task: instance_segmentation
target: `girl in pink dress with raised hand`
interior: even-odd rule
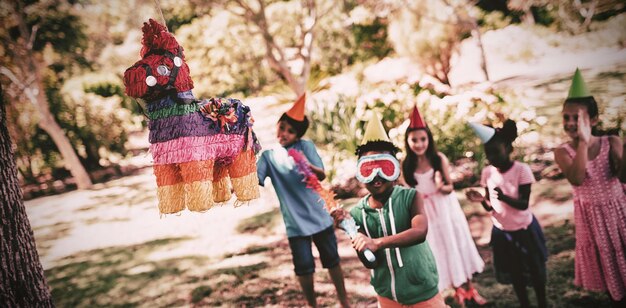
[[[423,196],[424,206],[429,225],[429,229],[426,239],[430,246],[436,261],[439,277],[438,287],[440,292],[452,287],[456,288],[454,299],[459,305],[464,306],[466,300],[472,300],[479,305],[483,305],[487,302],[474,287],[471,281],[472,276],[483,271],[484,267],[484,262],[479,254],[471,235],[465,215],[455,194],[449,172],[449,163],[447,158],[444,154],[437,151],[432,134],[419,113],[418,108],[414,107],[410,120],[410,124],[405,133],[405,141],[406,157],[402,165],[404,182],[415,189]],[[462,288],[466,282],[467,289]]]
[[[588,90],[578,68],[573,78],[568,97],[565,101],[562,112],[564,129],[570,140],[554,151],[555,160],[567,179],[572,184],[574,195],[574,211],[576,244],[575,253],[575,277],[574,284],[589,290],[607,292],[614,307],[626,307],[626,195],[618,178],[621,169],[623,174],[624,164],[622,142],[618,136],[607,136],[597,137],[592,134],[592,129],[598,122],[598,105]]]

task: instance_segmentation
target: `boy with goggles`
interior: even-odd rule
[[[337,222],[350,215],[360,227],[359,232],[352,242],[363,264],[373,270],[370,282],[375,289],[380,307],[447,307],[438,291],[438,273],[433,255],[425,240],[428,228],[428,224],[423,208],[423,200],[413,188],[407,188],[394,184],[400,174],[400,165],[395,155],[399,149],[390,142],[378,117],[374,114],[367,126],[362,144],[357,149],[355,153],[359,156],[357,174],[357,179],[362,182],[370,193],[359,201],[357,205],[348,213],[340,208],[331,214]],[[376,256],[376,262],[368,262],[362,253],[367,249],[371,250]]]

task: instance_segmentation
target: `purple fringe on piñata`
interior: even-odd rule
[[[150,131],[149,136],[149,142],[152,143],[164,142],[182,137],[205,136],[210,136],[223,133],[215,129],[212,121],[201,115],[200,112],[195,112],[188,115],[168,117],[148,122]],[[237,133],[242,134],[245,130],[241,130],[232,133]]]
[[[158,119],[150,120],[149,125],[149,142],[154,143],[163,142],[182,137],[207,136],[212,136],[218,134],[245,134],[251,125],[249,107],[242,104],[239,100],[233,99],[222,99],[232,105],[237,117],[237,121],[227,126],[226,129],[213,120],[204,115],[200,110],[201,106],[211,103],[211,100],[204,100],[191,103],[198,105],[198,110],[185,115],[167,117]],[[177,102],[171,99],[163,99],[153,104],[163,106],[163,108],[148,108],[150,112],[168,108],[173,108]],[[252,138],[255,140],[253,147],[257,153],[261,145],[257,142],[255,134]]]

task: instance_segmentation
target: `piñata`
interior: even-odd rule
[[[253,120],[249,107],[236,99],[224,98],[197,99],[192,95],[193,84],[182,48],[166,27],[151,19],[142,26],[143,33],[141,59],[124,72],[124,82],[127,95],[145,102],[149,126],[149,139],[158,189],[159,211],[164,214],[178,213],[186,208],[192,211],[206,211],[215,204],[230,200],[233,191],[237,198],[236,205],[258,198],[259,194],[255,155],[261,148],[252,129]]]

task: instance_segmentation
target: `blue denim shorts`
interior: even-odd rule
[[[337,241],[333,226],[330,227],[311,236],[293,237],[289,237],[289,243],[291,250],[296,275],[299,276],[311,274],[315,272],[315,264],[312,252],[312,242],[314,242],[318,250],[323,268],[332,268],[338,265],[340,261],[337,248]]]

